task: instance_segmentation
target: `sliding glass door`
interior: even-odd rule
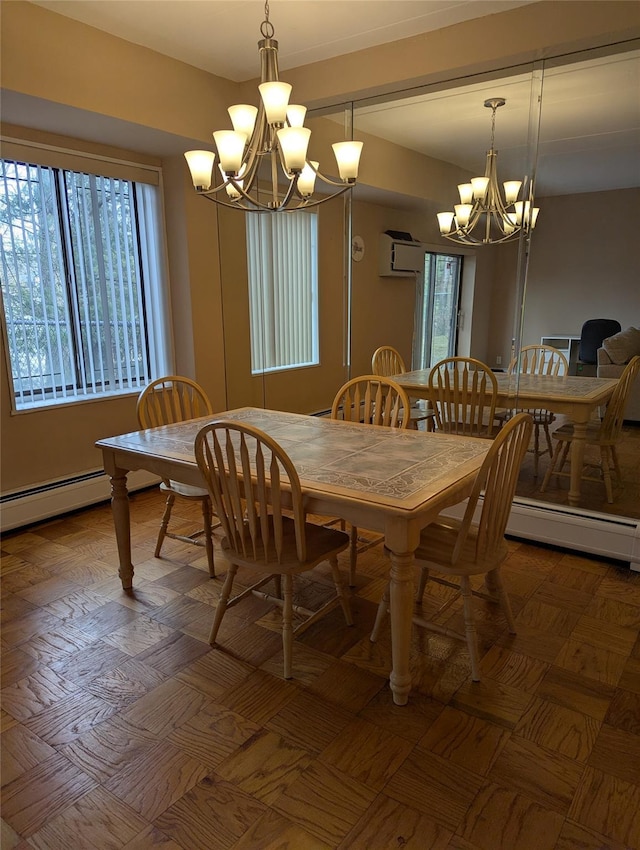
[[[462,257],[457,255],[426,252],[424,274],[417,282],[414,339],[412,358],[412,369],[427,369],[445,357],[455,356],[458,325]]]

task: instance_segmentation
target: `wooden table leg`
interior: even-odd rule
[[[583,468],[587,426],[587,422],[574,422],[573,429],[573,437],[571,446],[570,465],[570,488],[568,498],[569,504],[573,506],[579,505],[581,492],[581,477]]]
[[[126,472],[119,471],[111,476],[111,504],[114,521],[119,558],[119,569],[118,573],[121,580],[123,589],[127,590],[132,588],[134,571],[131,557],[130,518]]]
[[[413,553],[399,554],[391,552],[390,612],[392,643],[392,669],[390,680],[394,703],[398,705],[406,705],[411,687],[411,677],[409,663],[414,597],[413,570],[414,559]]]

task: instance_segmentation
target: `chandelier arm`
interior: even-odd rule
[[[343,188],[345,185],[343,180],[339,180],[337,181],[330,178],[325,175],[319,170],[313,169],[318,177],[324,182],[329,185],[337,186],[338,187]],[[345,188],[349,188],[354,184],[350,183]],[[313,168],[312,166],[309,167]]]

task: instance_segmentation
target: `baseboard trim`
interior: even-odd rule
[[[109,500],[111,496],[110,480],[100,468],[71,478],[61,479],[36,485],[28,489],[6,493],[0,498],[0,530],[4,532],[30,525],[34,523]],[[129,472],[127,479],[128,488],[130,492],[152,486],[159,482],[159,477],[143,470]]]
[[[629,563],[630,569],[640,572],[640,520],[559,506],[523,498],[515,498],[507,527],[507,535],[536,542]],[[445,513],[460,519],[464,511],[464,504],[450,509]]]

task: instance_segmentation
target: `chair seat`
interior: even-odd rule
[[[509,421],[516,413],[523,412],[529,413],[532,417],[534,425],[541,425],[550,424],[555,421],[555,415],[552,411],[544,409],[533,409],[515,410],[508,409],[496,411],[495,418],[497,420],[503,422]]]
[[[295,524],[293,520],[283,517],[283,543],[280,561],[275,558],[275,545],[269,546],[269,557],[265,557],[265,551],[261,541],[257,543],[255,551],[252,545],[247,523],[247,558],[242,558],[236,553],[229,555],[231,547],[226,536],[222,541],[222,549],[233,563],[266,573],[297,574],[308,570],[327,559],[329,555],[343,551],[349,546],[350,538],[346,532],[306,522],[304,524],[306,540],[306,561],[298,561],[296,541]],[[274,540],[272,527],[271,532],[271,542]]]
[[[171,479],[168,483],[164,482],[160,484],[160,489],[166,492],[172,492],[177,494],[186,498],[201,499],[210,497],[206,489],[182,483]]]
[[[591,422],[587,424],[586,437],[586,442],[591,444],[598,445],[606,444],[601,435],[602,428],[600,422]],[[572,423],[568,423],[553,431],[553,438],[564,442],[573,440],[574,434],[574,429]],[[613,439],[612,444],[616,442]]]
[[[416,561],[434,565],[436,569],[444,574],[459,575],[463,574],[470,575],[485,573],[503,560],[508,550],[506,544],[503,539],[496,549],[490,553],[490,557],[482,560],[476,559],[476,545],[478,530],[478,526],[471,526],[455,566],[451,564],[451,556],[460,532],[461,522],[447,518],[433,523],[423,530],[415,555]]]

